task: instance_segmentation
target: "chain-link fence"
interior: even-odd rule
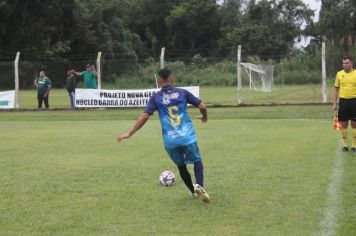
[[[273,74],[273,88],[271,94],[278,92],[280,100],[270,99],[274,95],[262,94],[259,89],[251,88],[251,81],[259,87],[263,82],[262,77],[258,73],[254,74],[241,67],[242,83],[245,103],[270,103],[299,102],[288,98],[288,93],[292,92],[285,88],[301,85],[313,88],[314,97],[303,102],[321,102],[321,46],[316,46],[294,53],[289,56],[273,55],[259,55],[251,56],[251,52],[244,51],[242,46],[242,55],[241,62],[264,66],[269,65],[274,67]],[[166,48],[164,64],[174,72],[176,86],[201,86],[202,95],[206,90],[226,88],[226,92],[222,92],[221,96],[231,97],[229,104],[236,104],[237,68],[236,49],[195,51],[177,51]],[[123,89],[156,88],[156,82],[155,76],[160,67],[160,51],[144,57],[112,58],[103,53],[101,63],[102,89]],[[81,55],[72,55],[65,57],[51,58],[47,60],[42,60],[38,56],[34,57],[24,54],[20,56],[19,69],[19,83],[20,90],[34,90],[33,81],[38,75],[39,70],[45,70],[55,89],[64,89],[66,72],[72,69],[80,72],[84,70],[87,64],[96,64],[97,54]],[[342,69],[342,57],[347,54],[356,57],[356,47],[349,47],[348,50],[338,49],[329,45],[326,52],[327,81],[329,91],[332,86],[336,72]],[[14,58],[0,58],[0,90],[14,90]],[[83,87],[83,80],[78,77],[77,82],[77,88]],[[210,100],[215,105],[224,99],[217,98],[216,101]]]
[[[4,61],[0,62],[0,89],[1,91],[8,90],[13,90],[15,89],[14,74],[14,63],[11,61]]]

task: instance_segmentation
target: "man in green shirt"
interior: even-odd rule
[[[42,102],[44,101],[46,109],[50,108],[49,107],[49,103],[48,100],[49,96],[49,92],[52,86],[52,83],[50,79],[46,77],[45,71],[41,70],[39,73],[39,77],[35,79],[34,84],[37,89],[38,108],[42,108]]]
[[[82,76],[84,81],[84,88],[89,89],[97,89],[96,78],[95,79],[96,73],[95,66],[93,65],[87,64],[86,68],[87,69],[81,72],[77,72],[73,70],[72,69],[72,73],[76,76]]]

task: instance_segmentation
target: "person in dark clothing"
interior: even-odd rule
[[[75,94],[76,82],[76,78],[73,73],[69,70],[67,72],[66,80],[65,78],[66,89],[67,89],[70,100],[70,104],[72,109],[75,109]]]
[[[34,80],[34,84],[37,89],[38,108],[42,108],[42,102],[44,101],[46,109],[49,109],[49,104],[48,100],[49,96],[49,92],[52,86],[52,83],[50,79],[46,77],[46,74],[44,70],[41,70],[39,73],[39,77]]]

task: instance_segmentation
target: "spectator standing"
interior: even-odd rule
[[[73,73],[69,70],[67,72],[66,80],[65,78],[66,89],[67,89],[70,100],[71,109],[75,109],[75,94],[76,82],[76,78]]]
[[[42,108],[42,104],[44,100],[44,102],[46,109],[49,109],[49,93],[52,86],[52,84],[51,80],[47,77],[46,78],[46,74],[44,70],[41,70],[39,73],[39,77],[35,79],[34,84],[37,89],[38,108]]]
[[[97,89],[96,74],[96,70],[94,65],[87,64],[86,66],[86,70],[85,70],[81,72],[77,72],[74,70],[71,71],[75,76],[80,77],[80,76],[83,77],[84,83],[84,88],[87,89]]]

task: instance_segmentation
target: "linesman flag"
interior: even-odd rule
[[[333,123],[334,129],[338,130],[342,130],[342,127],[339,121],[338,122],[338,117],[336,113],[334,115],[334,125]]]

